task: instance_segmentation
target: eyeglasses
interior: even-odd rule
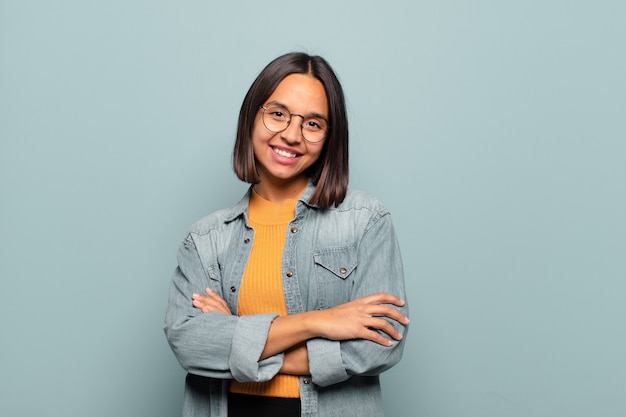
[[[304,139],[311,143],[318,143],[324,140],[329,125],[327,119],[320,115],[311,115],[305,116],[298,114],[291,114],[285,107],[274,104],[266,106],[258,106],[263,111],[262,118],[263,123],[267,129],[275,133],[283,132],[289,125],[294,116],[302,117],[301,132]]]

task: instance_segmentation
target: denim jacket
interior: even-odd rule
[[[181,366],[188,372],[183,403],[183,417],[227,417],[228,380],[260,382],[270,380],[281,368],[284,354],[279,354],[259,361],[272,322],[278,314],[262,314],[237,317],[238,292],[254,239],[254,231],[247,223],[249,192],[234,207],[213,213],[194,224],[180,246],[178,254],[178,267],[173,275],[164,327],[166,337]],[[364,193],[350,190],[340,206],[322,209],[307,203],[315,188],[310,183],[296,204],[296,215],[287,228],[282,264],[284,294],[289,314],[328,308],[377,292],[388,292],[406,300],[402,261],[396,236],[389,213],[376,199]],[[309,417],[333,417],[337,416],[380,417],[384,415],[378,375],[400,361],[406,337],[389,348],[367,340],[335,341],[319,338],[306,341],[311,375],[300,377],[301,415]],[[203,293],[208,286],[227,301],[233,316],[215,312],[203,313],[191,305],[192,293]],[[387,320],[404,335],[406,327],[392,320]],[[408,304],[399,310],[408,316]]]

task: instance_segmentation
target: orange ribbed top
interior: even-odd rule
[[[254,242],[241,285],[238,304],[238,312],[240,316],[253,314],[276,313],[282,316],[287,315],[287,309],[285,301],[282,280],[282,259],[288,223],[295,217],[295,207],[297,200],[289,199],[279,203],[271,202],[262,198],[253,190],[249,203],[249,224],[255,230]],[[287,398],[299,398],[299,377],[290,375],[278,374],[272,380],[261,383],[248,382],[248,383],[231,382],[230,391],[236,393]]]

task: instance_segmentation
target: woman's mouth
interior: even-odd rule
[[[272,147],[272,150],[277,154],[284,157],[290,158],[294,158],[298,156],[297,154],[286,151],[285,150],[274,147]]]

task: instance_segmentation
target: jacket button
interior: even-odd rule
[[[230,292],[232,293],[236,292],[236,288],[235,286],[231,286],[230,288]]]
[[[292,271],[288,271],[286,274],[287,277],[291,278],[293,276],[293,272]]]
[[[250,239],[249,238],[245,238],[244,241],[245,245],[246,244],[250,243]]]
[[[347,270],[346,268],[342,267],[341,267],[339,271],[340,271],[341,274],[346,274]]]
[[[292,227],[291,229],[291,233],[295,234],[296,233],[298,232],[298,228],[296,227]]]
[[[309,385],[311,381],[310,378],[304,378],[303,383],[308,385],[308,383]]]

